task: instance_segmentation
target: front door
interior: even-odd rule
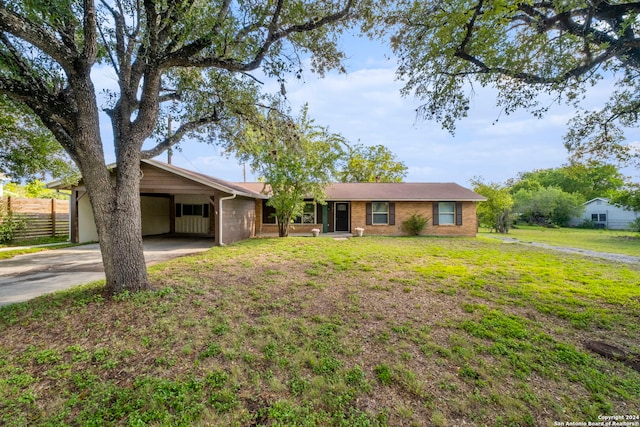
[[[335,202],[335,232],[349,232],[349,202]]]

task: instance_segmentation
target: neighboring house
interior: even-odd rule
[[[143,236],[165,234],[182,234],[208,236],[214,239],[216,245],[226,244],[258,235],[277,232],[273,209],[266,204],[269,197],[263,183],[233,183],[154,160],[142,160],[141,165],[142,176],[140,190]],[[365,234],[403,235],[402,223],[416,212],[429,219],[424,235],[475,236],[478,229],[476,203],[487,199],[470,190],[453,183],[338,183],[329,185],[326,190],[326,205],[317,205],[309,201],[302,216],[294,221],[292,233],[310,233],[316,227],[324,233],[355,233],[355,228],[365,228]],[[70,204],[70,233],[72,242],[96,241],[98,238],[90,203],[84,186],[82,182],[72,189]]]
[[[355,233],[355,228],[365,228],[365,234],[390,235],[403,235],[402,223],[415,213],[420,214],[429,220],[423,234],[430,235],[463,236],[475,236],[478,228],[476,209],[476,203],[487,199],[455,183],[336,183],[328,186],[325,190],[327,196],[325,205],[315,205],[309,200],[306,206],[304,214],[294,221],[292,233],[309,232],[315,227],[326,233],[336,232]],[[277,225],[273,216],[274,210],[263,200],[257,204],[257,224],[256,229],[258,233],[277,233]],[[263,192],[264,183],[238,183],[243,187],[255,192]]]
[[[570,225],[575,226],[579,225],[586,221],[592,221],[596,228],[617,229],[622,230],[631,228],[630,223],[640,216],[640,212],[627,209],[609,203],[608,199],[604,198],[595,198],[583,204],[585,208],[581,217],[575,218],[571,221]]]

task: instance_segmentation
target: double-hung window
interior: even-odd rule
[[[372,224],[375,225],[387,225],[389,222],[389,202],[372,202],[372,219],[373,217]]]
[[[462,202],[438,202],[433,204],[433,225],[462,225]]]
[[[366,204],[366,225],[395,225],[395,202],[371,202]]]
[[[439,225],[451,224],[451,225],[455,224],[455,202],[439,202]]]

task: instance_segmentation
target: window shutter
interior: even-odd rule
[[[389,203],[389,225],[395,225],[395,203]]]
[[[175,206],[175,217],[181,217],[182,215],[182,204],[180,203],[176,203]]]
[[[209,204],[203,204],[203,218],[208,218],[209,216]]]
[[[366,225],[372,225],[372,203],[366,203]]]
[[[433,216],[432,221],[434,226],[437,225],[439,225],[439,206],[437,202],[435,202],[432,204],[433,208]]]
[[[462,202],[457,202],[456,205],[456,225],[462,225]]]

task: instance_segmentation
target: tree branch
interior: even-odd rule
[[[45,28],[7,9],[5,5],[0,2],[0,30],[4,31],[26,41],[41,50],[52,58],[69,73],[73,73],[74,67],[74,60],[77,56],[77,51],[72,50],[61,42]]]
[[[202,117],[198,120],[182,124],[174,133],[163,140],[154,147],[148,150],[141,151],[141,158],[145,159],[149,159],[157,156],[178,143],[186,133],[195,130],[204,125],[219,122],[221,119],[214,108],[214,114]]]
[[[268,35],[253,58],[247,61],[243,61],[216,56],[200,57],[195,57],[211,44],[211,33],[186,46],[168,55],[161,65],[162,69],[174,66],[213,67],[224,69],[230,71],[248,72],[256,69],[263,61],[273,44],[295,33],[307,32],[320,28],[325,25],[342,20],[349,14],[355,0],[348,0],[344,8],[337,12],[320,18],[279,30],[277,30],[277,23],[280,13],[278,7],[273,13]],[[282,0],[277,4],[282,5]]]

